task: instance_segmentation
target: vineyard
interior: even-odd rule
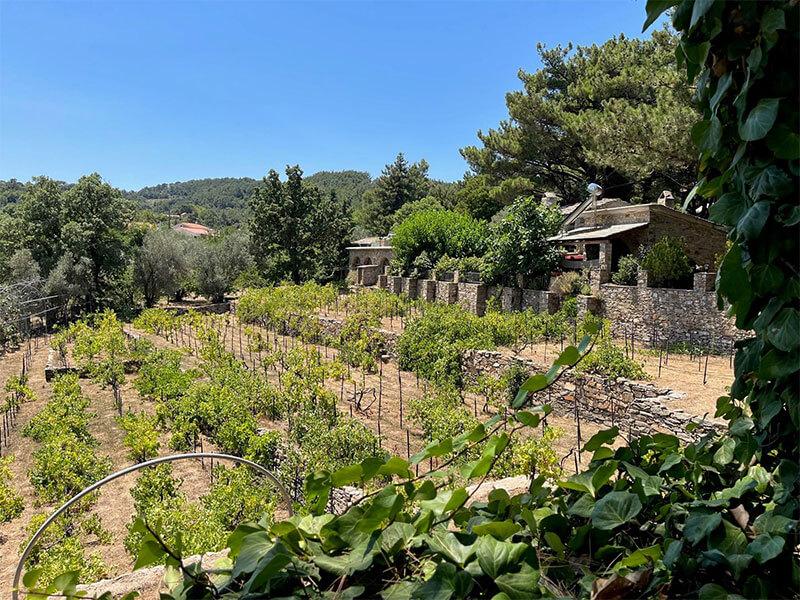
[[[499,349],[517,356],[546,361],[599,323],[581,322],[569,302],[556,315],[491,312],[479,318],[449,306],[427,305],[378,290],[342,295],[333,287],[308,284],[246,291],[232,314],[204,314],[191,310],[181,315],[161,309],[147,309],[129,325],[109,311],[74,323],[52,335],[34,339],[3,358],[6,393],[0,484],[1,584],[8,585],[19,548],[53,508],[111,471],[169,453],[219,451],[251,459],[276,473],[301,512],[310,500],[303,485],[307,474],[323,470],[334,472],[354,463],[396,455],[409,459],[437,440],[463,434],[506,413],[519,387],[531,374],[516,366],[498,376],[465,374],[461,362],[465,351]],[[145,531],[136,526],[136,516],[151,524],[169,545],[179,542],[184,556],[225,548],[228,535],[241,523],[262,518],[269,522],[276,511],[284,511],[278,492],[245,468],[198,460],[193,464],[163,464],[124,478],[79,502],[52,526],[27,563],[27,569],[40,569],[39,583],[46,583],[65,570],[77,569],[83,582],[130,570]],[[661,363],[660,384],[669,386],[682,378],[705,396],[699,400],[689,396],[686,404],[700,415],[709,411],[729,374],[728,357],[703,357],[712,364],[701,374],[702,353],[663,355],[657,351],[627,348],[627,342],[601,336],[593,355],[577,369],[613,377],[644,379]],[[492,470],[492,477],[539,474],[552,482],[584,466],[589,457],[575,451],[602,428],[571,413],[546,416],[534,433],[516,437]],[[479,443],[457,459],[445,452],[416,463],[413,471],[418,476],[456,459],[465,463],[484,452]],[[326,500],[329,510],[342,510],[355,496],[353,490]],[[44,381],[45,362],[63,365],[50,384]],[[389,470],[359,494],[385,483]]]

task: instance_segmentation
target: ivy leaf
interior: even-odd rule
[[[715,0],[694,0],[690,23],[690,29],[694,27],[698,22],[708,11],[713,5]]]
[[[790,179],[783,170],[774,165],[770,165],[758,173],[753,179],[750,188],[750,195],[757,200],[763,196],[772,197],[780,197],[790,192],[792,188],[792,184]]]
[[[714,152],[718,149],[722,135],[722,126],[718,117],[713,116],[708,120],[700,121],[693,126],[691,132],[692,140],[701,152]]]
[[[703,65],[710,49],[710,42],[705,42],[698,44],[686,43],[685,40],[681,40],[680,45],[688,61],[696,65]]]
[[[503,521],[491,521],[473,526],[472,531],[479,536],[492,537],[501,540],[505,540],[520,531],[521,527],[517,524],[509,520]]]
[[[161,562],[166,555],[166,552],[158,542],[153,539],[145,539],[138,551],[137,559],[133,568],[135,570]]]
[[[655,563],[662,555],[661,548],[657,545],[639,549],[633,552],[628,556],[622,559],[614,565],[613,570],[617,572],[622,569],[634,569],[641,566]]]
[[[791,519],[783,515],[776,514],[772,511],[769,511],[756,518],[753,524],[755,531],[760,534],[787,534],[796,527],[797,521]]]
[[[461,543],[454,533],[443,529],[437,529],[430,534],[429,546],[435,551],[443,554],[452,561],[462,567],[464,567],[471,557],[475,554],[476,544],[465,545]]]
[[[718,81],[715,91],[709,102],[709,105],[712,111],[716,112],[716,108],[724,94],[730,87],[732,80],[732,74],[729,72],[723,75]]]
[[[792,160],[800,159],[800,136],[794,131],[784,124],[778,124],[772,129],[767,137],[766,142],[769,149],[774,153],[777,158]]]
[[[473,585],[472,577],[467,572],[458,569],[450,562],[440,562],[436,567],[433,575],[421,586],[414,592],[412,598],[439,600],[449,600],[453,598],[462,598],[467,596]]]
[[[750,240],[756,239],[763,229],[769,215],[770,208],[770,204],[764,201],[760,201],[751,206],[741,219],[737,225],[737,230],[745,239]]]
[[[714,455],[713,459],[715,463],[721,466],[724,466],[730,463],[733,459],[736,442],[732,437],[726,437],[722,442],[720,446]]]
[[[487,575],[493,579],[512,568],[516,566],[528,547],[526,543],[514,543],[498,540],[491,536],[486,535],[481,537],[475,542],[477,559],[482,571]]]
[[[506,598],[525,598],[530,596],[533,590],[535,590],[539,579],[539,571],[526,562],[522,562],[519,572],[515,573],[505,573],[495,578],[495,583],[500,590],[507,595]]]
[[[747,208],[747,204],[742,196],[735,192],[729,192],[724,194],[715,202],[709,207],[709,215],[712,221],[724,225],[732,227],[736,225],[741,218]]]
[[[514,414],[517,421],[526,426],[534,428],[538,426],[540,422],[540,416],[527,411],[520,411]]]
[[[409,463],[405,460],[397,456],[393,456],[377,471],[381,475],[396,475],[399,477],[408,479],[412,477],[409,467]]]
[[[766,34],[770,34],[775,32],[780,29],[786,29],[784,11],[779,8],[773,8],[765,11],[761,19],[761,30]]]
[[[708,583],[701,587],[698,593],[699,600],[730,600],[731,597],[725,588],[717,584]]]
[[[580,359],[580,354],[576,347],[570,345],[563,350],[557,359],[554,364],[565,366],[572,365]]]
[[[235,562],[232,574],[234,578],[244,573],[249,573],[253,572],[263,556],[273,547],[274,543],[268,533],[264,531],[258,531],[243,538],[240,552]]]
[[[330,477],[331,485],[334,487],[340,487],[360,481],[363,471],[360,464],[346,466],[332,473]]]
[[[756,292],[762,295],[768,295],[778,290],[784,281],[783,271],[774,265],[769,264],[763,265],[754,265],[750,271],[753,282],[753,287]]]
[[[747,552],[753,556],[760,565],[778,556],[781,552],[785,544],[785,538],[768,534],[760,534],[753,541],[748,544],[747,548]]]
[[[775,350],[770,350],[762,359],[758,372],[759,376],[765,379],[775,379],[788,376],[800,370],[800,353],[794,352],[788,353]]]
[[[789,353],[800,345],[800,313],[797,309],[791,308],[783,308],[777,315],[767,328],[767,338],[778,349]]]
[[[591,452],[598,450],[601,446],[612,443],[615,440],[619,433],[619,429],[616,425],[610,428],[600,431],[591,437],[586,443],[583,448],[584,451]]]
[[[773,126],[776,120],[780,98],[766,98],[759,101],[757,105],[751,110],[744,122],[739,127],[739,134],[742,140],[747,141],[754,141],[764,138]]]
[[[693,544],[695,544],[704,539],[714,531],[722,522],[720,513],[710,513],[694,512],[689,515],[686,520],[683,531],[683,536]]]
[[[647,0],[645,8],[647,17],[644,23],[642,30],[643,32],[658,19],[658,17],[668,9],[678,4],[680,0]]]
[[[631,521],[639,514],[642,508],[641,502],[636,494],[624,491],[614,491],[607,494],[596,502],[591,518],[592,520],[592,525],[598,529],[606,531],[612,530]]]

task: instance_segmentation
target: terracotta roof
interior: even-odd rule
[[[203,225],[195,223],[178,223],[172,227],[173,230],[193,236],[213,235],[214,230]]]

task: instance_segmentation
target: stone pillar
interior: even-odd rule
[[[387,289],[388,287],[388,275],[384,274],[379,275],[377,284],[379,288],[383,289]]]
[[[418,297],[426,301],[431,302],[436,301],[437,281],[430,279],[424,279],[418,282]]]
[[[584,319],[587,312],[595,315],[599,315],[601,306],[600,299],[594,296],[578,295],[577,298],[578,316],[578,321],[582,321]]]
[[[458,303],[462,308],[479,316],[484,316],[486,308],[487,286],[484,284],[464,283],[458,283]]]
[[[693,288],[695,292],[702,293],[713,292],[715,291],[716,273],[703,272],[694,273],[693,280]]]
[[[649,279],[647,271],[643,268],[639,268],[637,276],[637,287],[649,287]]]
[[[436,281],[436,301],[447,304],[454,304],[458,298],[458,286],[456,283],[448,281]]]
[[[607,283],[611,281],[612,249],[612,244],[608,241],[604,241],[599,243],[599,262],[598,283],[597,288],[599,291],[599,285],[603,283]]]
[[[398,295],[402,293],[402,284],[403,278],[399,276],[390,276],[388,280],[389,282],[389,290],[393,293]]]
[[[403,278],[402,285],[402,291],[411,299],[417,298],[418,292],[418,280],[414,278]]]

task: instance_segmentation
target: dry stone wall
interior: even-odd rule
[[[693,289],[648,288],[646,278],[642,278],[637,286],[624,286],[612,284],[600,285],[601,306],[599,311],[602,316],[608,319],[615,334],[633,334],[637,340],[656,347],[665,343],[685,342],[721,351],[728,351],[736,340],[747,336],[747,332],[736,329],[734,321],[717,308],[717,300],[713,285],[713,273],[696,273]]]
[[[611,379],[593,374],[579,374],[571,372],[549,389],[534,396],[533,403],[549,403],[557,414],[570,415],[577,411],[581,419],[607,426],[618,426],[620,430],[633,436],[649,435],[658,432],[670,433],[687,442],[696,440],[704,435],[722,429],[721,423],[704,420],[683,411],[670,408],[669,403],[683,396],[671,390],[622,378]],[[495,351],[473,350],[466,352],[461,363],[465,377],[474,377],[480,374],[488,374],[498,377],[512,366],[520,366],[532,373],[546,371],[548,367],[523,359]],[[690,424],[694,424],[691,432],[685,428]]]

